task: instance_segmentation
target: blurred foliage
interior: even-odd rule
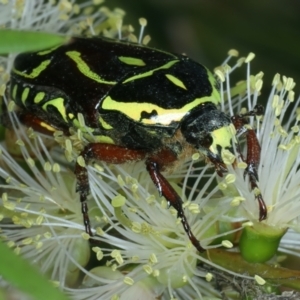
[[[269,85],[275,73],[279,73],[293,78],[300,86],[300,75],[298,71],[300,67],[300,19],[299,15],[300,7],[300,0],[262,0],[258,1],[248,0],[239,1],[233,0],[128,0],[106,0],[105,4],[111,8],[120,7],[126,11],[125,23],[130,23],[138,30],[139,26],[137,21],[138,17],[145,17],[148,21],[148,26],[145,34],[150,34],[152,38],[150,45],[179,53],[183,52],[198,61],[212,68],[220,64],[225,58],[229,49],[234,48],[238,50],[243,57],[251,51],[257,55],[252,65],[252,72],[256,73],[262,70],[265,74],[265,87]],[[300,90],[296,88],[296,93]]]

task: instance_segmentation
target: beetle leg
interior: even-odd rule
[[[155,156],[146,159],[146,166],[151,178],[160,194],[166,198],[169,204],[173,206],[177,211],[178,215],[189,238],[198,251],[204,251],[199,242],[195,237],[192,232],[184,213],[182,205],[182,200],[169,183],[160,172],[160,166],[164,166],[171,163],[176,160],[176,157],[167,150],[163,150]],[[134,150],[111,144],[91,143],[84,148],[80,155],[85,159],[86,164],[93,159],[115,164],[119,164],[131,161],[143,160],[147,154],[144,150]],[[82,204],[82,211],[84,222],[86,232],[91,236],[93,236],[91,229],[86,200],[90,190],[88,176],[87,168],[76,163],[75,168],[75,173],[77,180],[77,190],[80,194],[80,200]]]
[[[184,213],[182,204],[182,200],[180,197],[171,185],[160,172],[161,167],[157,160],[158,159],[148,158],[146,161],[146,166],[150,176],[156,187],[161,195],[165,197],[168,202],[168,204],[172,206],[176,209],[177,213],[177,217],[181,219],[181,222],[185,231],[189,238],[191,242],[200,253],[206,250],[200,246],[199,242],[192,232],[189,224]]]
[[[260,159],[260,154],[261,150],[255,131],[246,127],[247,123],[246,117],[250,116],[254,116],[263,114],[264,109],[261,105],[257,105],[252,112],[251,110],[246,114],[234,116],[232,117],[232,121],[237,131],[237,135],[241,135],[245,134],[246,138],[247,148],[247,156],[245,160],[240,151],[239,152],[243,161],[247,162],[247,167],[244,174],[249,176],[249,180],[250,184],[252,190],[258,187],[257,183],[259,179],[257,171],[259,165]],[[267,208],[265,203],[262,197],[261,193],[255,194],[255,196],[259,204],[259,221],[265,220],[267,217]]]
[[[228,171],[225,164],[224,163],[220,158],[213,153],[209,151],[207,151],[207,157],[209,160],[214,166],[215,172],[219,175],[217,176],[223,177],[224,173],[226,173]]]
[[[89,143],[84,149],[80,155],[84,158],[86,166],[91,160],[98,160],[103,161],[108,163],[119,164],[131,161],[136,161],[145,158],[146,153],[141,150],[134,150],[111,144],[99,143]],[[81,207],[82,211],[85,230],[90,236],[94,236],[93,235],[91,228],[89,216],[88,214],[87,197],[90,191],[90,186],[88,176],[87,168],[76,163],[74,172],[77,179],[77,187],[76,191],[80,194]]]

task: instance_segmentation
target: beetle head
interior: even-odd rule
[[[223,164],[221,157],[221,153],[223,149],[232,149],[232,143],[235,133],[234,127],[229,116],[217,109],[213,103],[206,102],[195,109],[188,115],[182,123],[181,128],[182,133],[188,143],[192,144],[195,148],[208,157],[215,166]]]

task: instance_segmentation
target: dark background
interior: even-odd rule
[[[184,53],[212,69],[223,61],[226,57],[229,49],[234,48],[240,52],[240,56],[246,56],[249,52],[253,52],[257,55],[252,65],[252,73],[264,72],[264,90],[269,87],[275,72],[294,78],[297,84],[295,90],[297,95],[299,94],[300,78],[300,0],[245,0],[241,1],[233,0],[125,0],[107,0],[104,4],[110,8],[120,7],[126,11],[124,23],[133,25],[137,31],[139,30],[138,17],[144,17],[149,21],[145,33],[151,35],[151,46],[174,52]]]

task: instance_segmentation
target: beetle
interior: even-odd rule
[[[67,43],[61,46],[43,51],[19,54],[15,59],[6,95],[18,106],[16,112],[21,123],[40,132],[50,134],[57,130],[62,131],[67,137],[70,133],[70,128],[78,128],[78,114],[82,114],[87,130],[91,131],[97,142],[88,142],[80,154],[87,164],[94,160],[100,160],[108,163],[119,164],[131,161],[144,160],[148,172],[160,195],[165,197],[169,205],[174,207],[190,240],[197,250],[204,251],[198,240],[192,232],[183,210],[182,200],[164,176],[163,171],[176,168],[177,164],[197,153],[201,153],[214,167],[221,177],[227,170],[221,156],[222,149],[230,149],[235,133],[234,124],[241,132],[245,115],[237,117],[234,121],[226,114],[218,109],[221,99],[216,78],[207,68],[184,55],[179,55],[155,49],[139,44],[99,37],[74,37]],[[76,162],[74,171],[77,181],[77,191],[80,195],[84,223],[86,232],[93,237],[88,212],[87,199],[90,189],[87,168]],[[257,140],[249,140],[250,156],[246,159],[252,164],[248,171],[254,189],[257,179],[256,169],[259,159]],[[266,209],[262,199],[258,199],[260,204],[260,220],[266,219]],[[2,119],[2,123],[8,124],[4,115]]]

